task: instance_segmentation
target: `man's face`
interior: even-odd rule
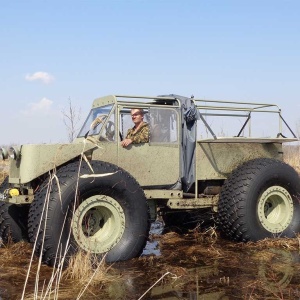
[[[143,120],[143,116],[140,110],[136,109],[132,109],[131,112],[131,114],[132,120],[135,125],[139,125]]]

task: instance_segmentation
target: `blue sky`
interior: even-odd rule
[[[153,96],[172,93],[187,96],[193,95],[197,98],[276,103],[282,108],[284,117],[295,131],[300,118],[300,1],[296,0],[183,0],[140,0],[80,1],[76,0],[26,1],[0,1],[0,70],[1,126],[0,145],[15,143],[67,142],[67,132],[62,120],[62,110],[67,107],[69,97],[74,106],[81,109],[82,123],[90,108],[93,99],[108,94],[132,94]]]

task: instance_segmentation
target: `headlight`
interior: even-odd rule
[[[0,160],[4,160],[8,158],[8,151],[4,148],[0,148]]]
[[[10,158],[16,160],[20,158],[20,150],[18,148],[14,147],[10,147],[8,153]]]

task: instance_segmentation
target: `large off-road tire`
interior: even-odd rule
[[[91,166],[95,175],[107,173],[115,174],[102,177],[94,176],[88,164],[83,162],[80,169],[80,174],[78,179],[79,162],[74,162],[60,168],[52,180],[46,180],[36,194],[29,212],[29,237],[33,244],[37,238],[35,251],[37,255],[42,254],[42,261],[52,266],[58,264],[58,255],[66,251],[66,260],[80,249],[95,254],[101,259],[106,252],[105,261],[111,262],[130,259],[140,255],[147,241],[149,233],[149,212],[147,202],[143,191],[134,178],[126,172],[114,165],[103,162],[92,162]],[[77,194],[75,189],[78,181]],[[87,175],[84,179],[81,175]]]
[[[27,221],[28,211],[29,205],[21,205],[11,204],[3,202],[0,202],[0,237],[5,245],[8,241],[16,243],[22,240],[27,240]],[[2,183],[0,187],[0,193],[4,192],[8,187],[8,177],[6,177]]]
[[[221,193],[218,208],[218,225],[220,230],[228,237],[233,240],[246,242],[247,241],[257,241],[265,238],[286,237],[294,237],[300,230],[300,180],[296,171],[290,166],[280,161],[266,158],[251,160],[237,168],[225,182]]]

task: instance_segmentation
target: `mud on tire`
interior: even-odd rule
[[[218,208],[218,228],[229,238],[236,241],[257,241],[265,238],[282,237],[294,237],[300,230],[300,181],[297,172],[290,166],[280,161],[266,158],[262,158],[249,161],[237,168],[225,182],[221,193]]]
[[[114,165],[103,162],[90,162],[95,174],[114,173],[113,175],[101,177],[89,176],[92,172],[89,166],[83,161],[80,170],[80,175],[89,175],[85,178],[79,178],[77,195],[76,188],[78,175],[79,163],[74,162],[60,168],[53,179],[45,181],[37,193],[29,211],[29,236],[32,243],[37,239],[35,253],[42,256],[42,261],[50,265],[57,265],[57,259],[60,253],[64,253],[67,248],[66,260],[79,249],[96,254],[101,259],[106,252],[106,261],[111,262],[130,259],[141,254],[147,240],[149,232],[149,212],[147,202],[143,191],[134,178],[126,172]]]

